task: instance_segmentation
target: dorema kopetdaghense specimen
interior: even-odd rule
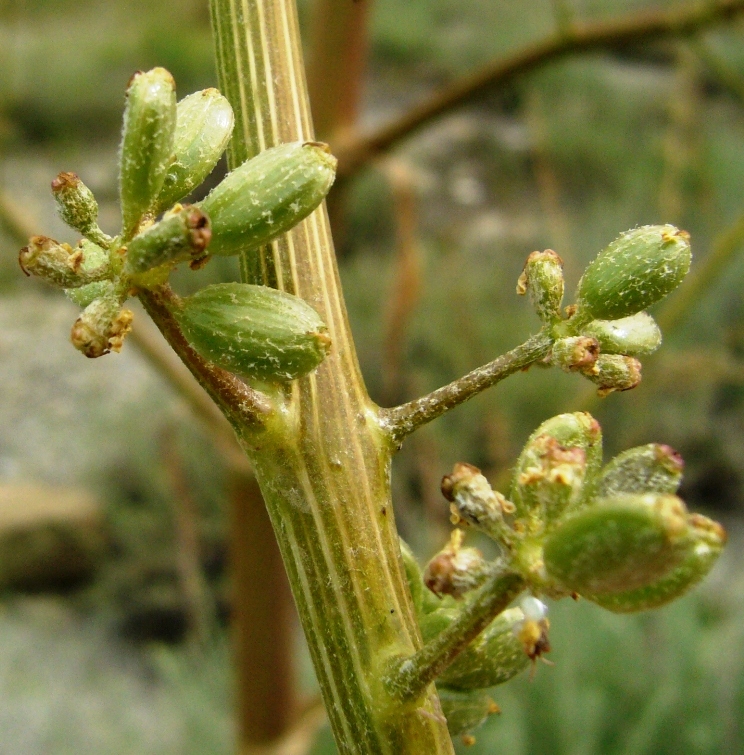
[[[542,323],[538,333],[506,354],[420,399],[384,410],[370,401],[359,373],[342,301],[324,214],[315,212],[333,181],[336,161],[297,116],[280,121],[294,135],[242,162],[200,203],[180,203],[207,177],[231,138],[234,108],[250,108],[250,97],[235,97],[235,78],[222,77],[231,102],[213,88],[176,101],[174,79],[162,68],[133,75],[128,87],[120,157],[121,232],[112,238],[98,227],[96,198],[74,173],[61,173],[51,185],[62,218],[84,237],[75,247],[36,235],[20,253],[21,268],[62,289],[83,309],[72,329],[72,344],[90,358],[119,350],[132,324],[126,298],[137,294],[163,334],[231,422],[255,468],[284,559],[340,752],[357,754],[440,755],[453,753],[449,731],[467,736],[496,708],[487,690],[508,680],[549,650],[547,609],[542,599],[579,595],[610,611],[626,612],[658,607],[686,591],[710,570],[726,538],[718,524],[688,512],[676,493],[682,469],[681,459],[666,446],[650,445],[630,450],[602,466],[600,428],[588,414],[565,414],[544,423],[529,440],[518,461],[509,495],[497,493],[474,467],[459,463],[442,486],[458,524],[478,529],[498,543],[501,556],[490,561],[464,543],[460,528],[422,572],[395,530],[388,475],[391,458],[409,434],[487,388],[533,364],[554,365],[595,382],[600,395],[631,389],[641,380],[640,358],[659,347],[662,335],[646,309],[679,285],[690,265],[688,234],[666,224],[629,230],[598,255],[581,277],[573,305],[564,308],[562,260],[551,250],[530,254],[518,282],[517,293],[528,294]],[[178,297],[168,286],[169,273],[180,263],[199,268],[214,255],[239,255],[245,282],[211,285],[189,297]],[[305,96],[298,89],[296,98],[267,99],[266,108],[294,107]],[[217,35],[233,27],[229,7]],[[288,79],[277,75],[267,86],[280,86]]]
[[[75,173],[61,173],[51,184],[61,218],[85,237],[74,247],[35,235],[19,255],[22,269],[66,290],[72,300],[84,307],[70,334],[73,345],[89,358],[120,350],[133,316],[123,305],[128,297],[142,289],[154,289],[165,284],[173,267],[186,262],[195,269],[207,263],[211,255],[234,255],[260,247],[294,226],[318,206],[333,182],[336,162],[323,143],[288,143],[264,152],[233,171],[199,204],[178,204],[209,175],[227,146],[233,127],[232,107],[216,89],[206,89],[176,102],[175,81],[164,68],[134,74],[128,85],[120,157],[119,189],[122,213],[122,230],[115,238],[104,234],[97,224],[98,206],[92,193]],[[301,299],[264,287],[230,284],[211,286],[184,300],[171,294],[168,303],[189,335],[193,348],[210,361],[250,379],[274,382],[291,380],[316,368],[331,346],[327,330],[317,313]]]

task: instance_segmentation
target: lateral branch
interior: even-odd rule
[[[541,331],[517,347],[458,379],[422,397],[393,408],[381,410],[380,415],[381,422],[391,434],[395,442],[399,443],[416,429],[463,403],[517,371],[524,370],[547,355],[553,343],[553,339],[548,333]]]

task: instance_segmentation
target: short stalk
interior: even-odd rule
[[[460,652],[504,610],[525,589],[525,581],[520,575],[513,573],[501,573],[489,580],[464,607],[456,620],[412,656],[397,664],[395,670],[386,677],[385,683],[393,696],[403,701],[417,698],[427,686],[451,664]]]
[[[420,398],[394,408],[383,410],[381,416],[383,424],[397,443],[421,426],[437,418],[446,412],[465,402],[514,373],[525,369],[545,357],[549,352],[554,340],[546,331],[542,331],[519,346],[447,385],[436,390]]]

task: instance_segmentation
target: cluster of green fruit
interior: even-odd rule
[[[486,561],[477,549],[461,547],[462,537],[458,530],[449,544],[429,562],[422,576],[409,554],[405,554],[409,576],[425,639],[430,639],[456,620],[471,593],[496,574],[519,573],[532,595],[526,604],[503,612],[449,667],[437,681],[453,734],[476,727],[491,709],[486,688],[505,682],[549,648],[547,617],[534,601],[537,596],[585,598],[612,612],[633,612],[659,607],[682,595],[709,572],[725,544],[725,532],[719,524],[699,514],[689,514],[682,500],[676,496],[683,470],[682,458],[666,445],[650,444],[627,450],[602,467],[602,443],[600,425],[587,413],[562,414],[543,423],[528,440],[515,466],[509,498],[493,490],[478,469],[462,462],[443,480],[442,491],[450,502],[453,520],[481,531],[499,544],[501,555],[495,561]]]
[[[84,309],[71,330],[72,344],[90,358],[119,350],[131,327],[132,313],[123,307],[127,298],[141,289],[162,286],[175,266],[186,261],[196,270],[213,255],[228,256],[256,250],[296,225],[318,206],[334,181],[336,162],[324,144],[309,142],[288,143],[265,151],[232,171],[204,200],[195,204],[177,204],[205,180],[223,153],[232,133],[234,117],[229,103],[215,88],[197,92],[177,102],[173,78],[164,68],[134,74],[128,85],[120,157],[121,233],[112,239],[98,227],[98,205],[92,193],[74,173],[61,173],[51,184],[62,220],[85,237],[74,247],[43,236],[33,236],[18,257],[23,270],[65,290],[70,298]],[[248,379],[274,382],[293,379],[314,369],[326,355],[331,344],[325,326],[313,308],[297,297],[266,287],[235,283],[211,285],[187,298],[174,300],[173,313],[192,346],[205,358]]]

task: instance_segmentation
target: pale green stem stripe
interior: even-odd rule
[[[257,473],[281,549],[340,752],[361,755],[451,755],[452,747],[433,688],[424,694],[415,706],[398,706],[381,684],[381,671],[390,656],[412,656],[421,642],[400,559],[389,489],[390,447],[360,375],[342,296],[325,209],[321,209],[258,255],[247,256],[242,265],[244,280],[276,286],[305,299],[314,306],[327,324],[333,343],[332,352],[313,375],[294,382],[273,425],[261,436],[248,428],[241,437]],[[232,167],[275,143],[313,139],[293,0],[211,0],[220,86],[235,110],[236,126],[229,155]]]

